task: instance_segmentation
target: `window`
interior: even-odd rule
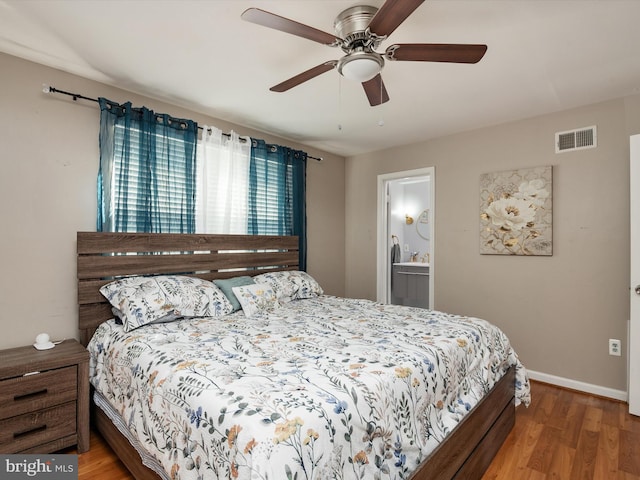
[[[101,98],[100,159],[100,169],[98,177],[98,231],[158,232],[175,233],[193,232],[195,228],[195,151],[197,126],[194,121],[177,119],[164,115],[159,115],[145,108],[132,109],[130,102],[121,106]]]
[[[306,153],[285,147],[267,144],[262,140],[253,139],[252,143],[249,182],[249,203],[248,230],[249,234],[297,235],[300,239],[300,269],[306,270]]]
[[[233,132],[228,140],[218,129],[204,127],[196,162],[197,124],[189,120],[176,119],[144,108],[132,108],[130,103],[119,105],[100,97],[101,115],[100,138],[100,168],[98,178],[98,231],[182,233],[240,233],[274,235],[297,235],[300,239],[300,269],[306,268],[306,206],[305,202],[306,153],[285,147],[267,144],[262,140],[242,139]]]

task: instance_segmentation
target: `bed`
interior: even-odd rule
[[[112,379],[93,378],[92,423],[136,478],[345,478],[480,479],[514,424],[516,403],[529,403],[527,375],[504,335],[485,321],[420,309],[377,304],[366,300],[344,299],[322,294],[321,287],[312,285],[307,294],[288,302],[279,297],[280,308],[248,316],[249,309],[214,317],[181,319],[148,325],[126,332],[100,289],[120,278],[179,275],[208,281],[248,276],[259,279],[280,278],[306,278],[298,270],[298,242],[296,237],[272,236],[78,232],[77,239],[79,326],[81,342],[92,351],[92,374],[112,372]],[[479,360],[465,356],[487,335],[492,357],[484,367]],[[454,361],[424,355],[425,343],[432,351],[450,350],[461,357]],[[447,374],[429,384],[428,378],[439,369]],[[201,346],[197,358],[189,342],[193,338]],[[219,398],[209,403],[210,389],[223,395]],[[172,411],[158,412],[158,404],[168,404]],[[276,281],[272,293],[282,294]],[[129,369],[134,379],[123,377]],[[472,374],[462,372],[465,364]],[[107,353],[112,345],[117,353]]]

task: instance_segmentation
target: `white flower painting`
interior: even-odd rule
[[[552,166],[483,174],[480,179],[480,254],[519,255],[552,255]]]

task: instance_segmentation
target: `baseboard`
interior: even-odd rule
[[[610,398],[628,403],[628,392],[600,386],[565,378],[534,371],[527,370],[530,379],[555,385],[566,388],[604,397]]]

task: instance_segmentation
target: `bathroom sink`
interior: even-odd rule
[[[392,264],[394,265],[402,266],[421,267],[429,267],[429,263],[417,262],[401,262],[397,263]]]

